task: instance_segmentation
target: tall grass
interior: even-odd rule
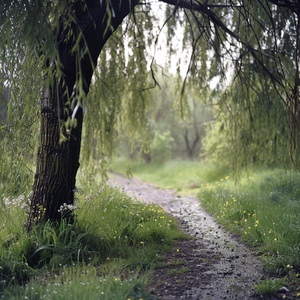
[[[69,224],[62,220],[58,226],[49,223],[37,225],[28,235],[23,228],[26,217],[24,207],[26,203],[25,199],[5,199],[1,207],[0,258],[0,297],[6,299],[152,299],[145,288],[149,274],[159,259],[161,251],[169,250],[174,240],[185,236],[179,230],[174,219],[164,213],[160,207],[135,202],[117,189],[102,185],[100,189],[79,195],[74,212],[76,223]]]
[[[217,220],[228,228],[239,234],[245,242],[258,248],[267,267],[272,273],[283,274],[287,273],[291,267],[296,271],[300,271],[300,220],[299,216],[300,208],[300,176],[299,172],[293,171],[286,172],[282,170],[274,170],[272,171],[262,171],[258,173],[252,173],[247,180],[235,186],[231,180],[220,181],[212,186],[208,184],[204,186],[199,194],[202,203],[205,208],[216,216]]]

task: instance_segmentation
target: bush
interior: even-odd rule
[[[172,149],[174,141],[169,130],[167,130],[161,133],[157,131],[155,132],[153,141],[151,145],[150,151],[153,161],[158,162],[164,162],[172,158]]]

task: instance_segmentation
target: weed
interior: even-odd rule
[[[270,295],[275,295],[280,288],[287,285],[287,283],[285,279],[284,278],[282,279],[267,279],[263,280],[255,286],[255,290],[260,294],[267,295],[272,296]]]

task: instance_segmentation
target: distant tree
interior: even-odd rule
[[[96,66],[101,52],[99,65],[101,84],[106,86],[107,96],[110,84],[101,78],[110,75],[109,83],[113,82],[109,97],[105,109],[101,113],[107,121],[101,135],[115,134],[112,126],[120,113],[130,119],[129,126],[136,127],[146,124],[143,113],[147,101],[142,92],[146,87],[143,80],[145,75],[145,48],[156,40],[152,33],[152,20],[156,20],[151,12],[151,2],[134,0],[74,0],[50,1],[35,0],[13,1],[3,0],[0,7],[1,53],[1,69],[7,76],[5,83],[12,89],[12,100],[16,101],[22,93],[26,94],[19,104],[33,106],[35,101],[28,99],[42,93],[40,104],[40,138],[31,204],[27,225],[28,230],[38,222],[48,220],[61,220],[61,208],[73,204],[76,178],[79,162],[83,120],[83,103],[89,91]],[[173,47],[177,42],[171,38],[177,36],[176,26],[183,23],[184,29],[182,38],[185,49],[192,49],[187,73],[182,92],[187,81],[192,82],[196,88],[202,88],[204,82],[217,74],[222,77],[225,73],[228,58],[236,62],[237,76],[243,71],[243,63],[248,62],[258,69],[262,78],[268,78],[274,88],[291,109],[294,141],[297,146],[299,102],[299,4],[297,0],[229,1],[208,1],[202,2],[194,0],[162,0],[161,3],[169,4],[166,9],[168,28],[167,46],[171,52],[179,51]],[[128,23],[119,28],[128,32],[127,46],[120,53],[115,43],[102,52],[104,46],[129,13]],[[121,92],[127,81],[128,88],[123,89],[127,97]],[[71,212],[64,215],[72,219]],[[153,75],[154,84],[158,83]],[[289,41],[287,45],[282,41]]]
[[[204,127],[205,123],[212,120],[212,116],[210,102],[210,92],[208,87],[204,87],[200,90],[194,90],[187,82],[184,95],[180,96],[180,91],[176,86],[176,79],[170,75],[165,84],[161,84],[161,89],[154,89],[153,92],[153,106],[152,104],[149,120],[152,130],[162,133],[169,130],[174,141],[173,143],[172,152],[174,158],[186,158],[190,159],[198,157],[200,153],[202,140],[205,134]],[[152,114],[155,115],[151,118]]]
[[[6,108],[7,104],[9,101],[9,88],[4,86],[0,88],[0,123],[2,126],[5,122],[6,118]]]

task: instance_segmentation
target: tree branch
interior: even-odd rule
[[[178,7],[187,9],[201,13],[214,23],[216,25],[231,36],[235,38],[237,40],[241,42],[239,36],[237,35],[226,26],[217,16],[213,11],[211,11],[209,6],[198,2],[196,3],[192,2],[192,1],[188,2],[184,0],[159,0],[162,2]]]
[[[252,55],[258,62],[275,83],[276,81],[280,86],[284,86],[280,79],[267,68],[264,63],[262,59],[258,57],[258,54],[262,56],[268,56],[262,49],[258,50],[253,47],[248,43],[241,39],[241,37],[228,28],[216,14],[211,10],[209,5],[203,4],[199,2],[194,2],[190,0],[160,0],[160,1],[174,6],[193,11],[196,11],[207,17],[216,27],[222,30],[244,46]],[[292,3],[290,4],[296,5],[296,3],[290,2],[287,0],[268,0],[275,4],[279,2],[282,3],[282,1]]]
[[[289,9],[293,12],[297,14],[299,17],[300,13],[300,5],[298,1],[298,0],[293,1],[287,0],[267,0],[273,4],[279,6],[277,7],[281,7]]]

